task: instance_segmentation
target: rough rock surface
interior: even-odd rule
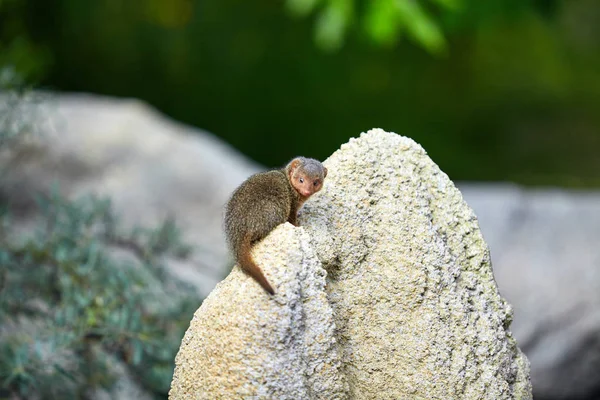
[[[285,398],[271,395],[288,376],[305,376],[306,371],[291,362],[288,370],[267,361],[297,357],[293,346],[285,346],[286,338],[305,337],[310,328],[305,323],[291,324],[288,311],[318,296],[318,310],[333,310],[335,332],[328,321],[326,330],[309,338],[330,345],[339,342],[339,354],[303,352],[311,362],[329,366],[339,357],[342,370],[334,369],[322,389],[294,398],[311,399],[335,385],[334,398],[342,395],[343,381],[348,383],[347,399],[531,399],[529,364],[509,332],[512,310],[499,294],[492,273],[488,249],[479,230],[476,217],[452,183],[427,156],[423,149],[412,140],[379,130],[372,130],[345,145],[325,162],[329,172],[324,189],[306,204],[300,222],[309,234],[312,246],[299,246],[278,228],[257,249],[257,260],[268,261],[267,275],[283,293],[270,300],[253,281],[248,290],[248,278],[235,270],[196,313],[177,357],[171,398],[202,398],[207,391],[215,398],[221,397],[218,381],[227,383],[227,396],[257,396],[251,398]],[[306,286],[304,275],[284,270],[298,267],[288,259],[313,259],[313,247],[327,272],[327,303],[320,288],[311,293],[301,289],[299,297],[290,297],[288,287]],[[279,249],[262,256],[264,249],[276,243]],[[301,279],[297,282],[285,280],[283,276]],[[320,354],[332,355],[326,361]],[[286,333],[278,336],[271,329]],[[320,266],[316,261],[309,271]]]
[[[318,399],[329,400],[344,399],[347,390],[344,377],[341,373],[335,338],[332,311],[325,294],[325,272],[309,244],[310,240],[304,229],[285,224],[280,226],[254,249],[254,257],[277,292],[272,298],[251,278],[236,267],[228,277],[208,296],[195,314],[190,326],[183,339],[176,361],[176,367],[169,397],[173,399],[290,399]]]

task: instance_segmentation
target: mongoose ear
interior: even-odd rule
[[[328,170],[326,167],[322,167],[324,168],[324,173],[323,177],[325,178],[327,176]]]
[[[300,166],[301,162],[302,161],[298,158],[295,159],[290,162],[289,166],[290,170],[294,170],[298,168]]]

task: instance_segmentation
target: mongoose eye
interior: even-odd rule
[[[304,183],[304,179],[303,178],[299,178],[299,182],[302,183]]]
[[[316,188],[317,185],[318,187],[319,181],[314,181],[313,184]]]

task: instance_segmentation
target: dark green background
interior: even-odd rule
[[[298,154],[324,159],[349,138],[375,126],[412,137],[424,146],[433,159],[455,180],[513,181],[527,184],[600,187],[600,2],[594,0],[562,1],[463,1],[463,11],[450,17],[441,13],[438,20],[449,42],[446,54],[431,55],[408,38],[400,37],[396,45],[375,45],[364,37],[359,23],[352,27],[341,50],[333,53],[318,49],[313,39],[314,17],[298,18],[286,13],[283,1],[262,0],[170,1],[48,0],[44,1],[4,0],[0,16],[3,53],[12,57],[21,72],[44,87],[58,90],[91,92],[144,99],[171,117],[213,132],[255,160],[269,166],[279,165]]]

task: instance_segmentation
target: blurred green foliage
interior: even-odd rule
[[[31,40],[30,34],[24,14],[26,13],[26,2],[19,0],[0,0],[0,65],[5,68],[4,74],[11,73],[10,79],[13,83],[17,74],[13,71],[18,71],[18,76],[23,79],[29,82],[34,82],[42,78],[50,65],[51,53],[44,45],[38,44]],[[8,81],[6,75],[3,80],[0,76],[3,81],[1,88],[5,88]]]
[[[286,6],[294,15],[305,16],[319,8],[315,30],[315,38],[318,45],[325,50],[336,50],[341,47],[346,32],[355,24],[361,26],[368,37],[376,43],[384,45],[394,44],[403,32],[407,33],[420,45],[432,53],[438,53],[445,49],[446,43],[438,22],[429,11],[427,6],[434,5],[438,6],[439,10],[448,13],[457,12],[462,6],[458,0],[409,1],[387,0],[374,0],[365,2],[352,0],[287,0]]]
[[[174,118],[210,130],[256,160],[269,166],[281,165],[298,153],[323,159],[351,137],[375,126],[412,137],[421,144],[441,167],[454,180],[501,180],[540,185],[600,186],[600,72],[600,2],[593,0],[413,0],[377,0],[366,2],[354,0],[289,0],[285,2],[225,0],[219,2],[142,0],[135,2],[120,0],[46,0],[10,0],[21,5],[0,16],[0,26],[10,20],[22,28],[19,34],[51,64],[37,63],[46,73],[42,83],[50,88],[143,98]]]
[[[121,361],[130,377],[151,393],[166,395],[170,386],[176,353],[184,332],[199,301],[192,288],[173,278],[165,270],[161,260],[166,256],[183,256],[190,250],[181,245],[175,227],[169,222],[155,230],[135,230],[131,232],[121,232],[109,201],[88,197],[72,203],[58,196],[40,200],[42,223],[36,234],[21,243],[11,243],[10,217],[4,215],[0,252],[0,381],[0,388],[21,398],[84,398],[100,388],[110,391],[120,375],[124,373],[116,361]],[[131,253],[133,257],[125,257],[114,249],[120,249]]]
[[[21,399],[83,399],[96,397],[100,392],[114,398],[117,383],[134,385],[151,397],[166,398],[172,377],[175,356],[193,313],[201,301],[194,288],[171,275],[166,266],[168,260],[186,258],[192,249],[183,243],[179,232],[173,221],[168,220],[154,229],[123,228],[108,199],[86,197],[73,201],[63,198],[56,191],[48,196],[40,195],[33,224],[24,229],[10,205],[0,203],[0,398]],[[30,102],[27,91],[18,91],[19,77],[8,80],[12,69],[0,69],[9,83],[1,87],[13,87],[0,96],[0,151],[4,155],[17,151],[27,135],[35,134],[34,115],[17,112],[24,101]],[[125,390],[131,397],[137,393]]]

